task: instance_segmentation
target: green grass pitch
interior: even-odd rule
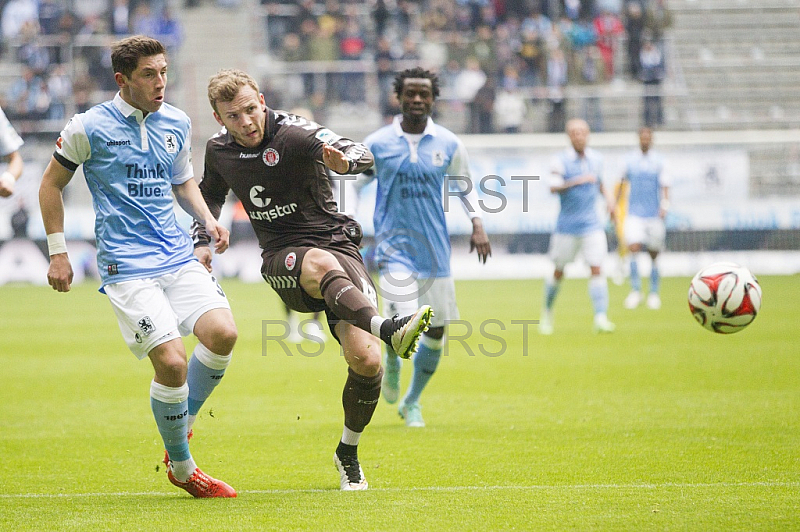
[[[688,278],[664,278],[661,311],[622,309],[627,288],[611,285],[611,318],[618,325],[615,335],[593,336],[586,279],[567,279],[555,307],[555,335],[541,338],[531,325],[526,338],[520,321],[538,319],[542,292],[540,280],[459,282],[457,287],[463,323],[453,327],[446,355],[422,400],[427,429],[406,429],[393,407],[382,401],[362,440],[359,453],[371,489],[360,493],[340,493],[332,457],[342,426],[341,391],[347,368],[332,340],[318,356],[304,356],[293,347],[289,356],[273,341],[262,342],[262,320],[283,318],[279,302],[267,285],[223,281],[241,332],[233,364],[196,424],[192,450],[200,467],[240,490],[235,500],[195,500],[169,484],[161,461],[163,451],[147,401],[152,368],[127,352],[106,298],[91,284],[79,285],[69,294],[56,294],[47,287],[5,286],[0,294],[0,530],[668,530],[796,530],[800,528],[800,276],[761,278],[765,301],[760,315],[747,330],[731,336],[714,335],[694,323],[686,304]],[[403,389],[411,376],[409,363],[403,371]]]

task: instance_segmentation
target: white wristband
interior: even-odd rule
[[[670,207],[670,202],[668,199],[664,198],[665,199],[661,199],[659,206],[661,210],[668,211]]]
[[[67,253],[66,241],[63,231],[58,233],[47,234],[48,251],[50,256],[63,253]]]

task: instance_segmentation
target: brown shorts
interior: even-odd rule
[[[332,332],[340,320],[329,308],[323,299],[315,299],[308,295],[300,286],[301,265],[306,252],[315,248],[306,246],[288,247],[274,254],[262,254],[264,259],[261,270],[262,276],[265,280],[276,292],[290,309],[303,313],[325,311]],[[353,284],[363,292],[377,309],[377,292],[371,277],[367,272],[357,247],[348,243],[338,247],[328,247],[320,248],[332,254],[337,260]]]

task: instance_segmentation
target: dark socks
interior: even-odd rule
[[[372,333],[371,324],[372,318],[379,315],[374,306],[359,288],[355,286],[346,274],[340,270],[330,270],[322,279],[320,283],[320,290],[327,305],[336,316],[342,320],[352,324],[363,330]]]
[[[383,367],[377,375],[371,377],[367,377],[356,374],[352,369],[348,368],[348,377],[343,391],[342,400],[345,416],[345,427],[354,432],[361,433],[370,421],[375,410],[380,397],[381,384],[383,373]]]

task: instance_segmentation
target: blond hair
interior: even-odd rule
[[[236,69],[224,69],[219,71],[210,78],[208,85],[208,98],[211,105],[215,112],[217,112],[217,102],[230,102],[235,98],[242,86],[250,86],[257,93],[259,93],[259,88],[257,83],[250,75],[243,71]]]

